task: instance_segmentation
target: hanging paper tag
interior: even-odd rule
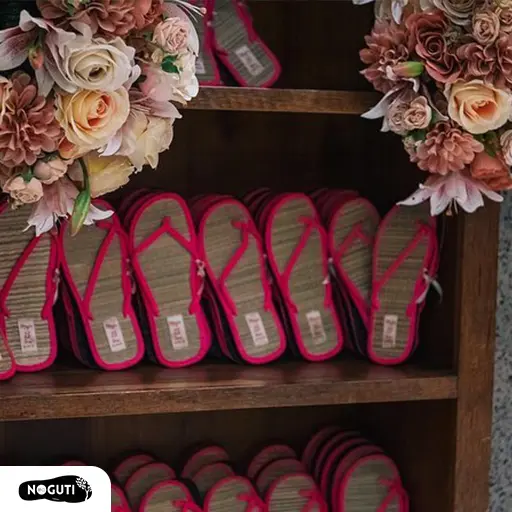
[[[189,345],[183,317],[183,315],[175,315],[167,317],[167,323],[168,325],[171,343],[174,349],[177,350],[188,348]]]
[[[253,313],[246,314],[245,317],[248,326],[255,346],[264,346],[269,344],[268,337],[261,316],[258,312],[251,312]]]
[[[244,45],[235,50],[235,53],[252,76],[257,76],[261,74],[264,70],[264,66],[260,62],[248,46]]]
[[[18,327],[20,339],[22,353],[33,353],[38,351],[35,325],[33,319],[18,319]]]
[[[203,75],[206,74],[206,70],[205,66],[204,61],[201,55],[200,55],[196,58],[195,69],[195,73],[199,75]]]
[[[315,345],[319,345],[325,343],[327,339],[323,324],[322,317],[319,311],[315,310],[307,313],[306,316],[309,326],[313,343]]]
[[[385,315],[384,318],[383,328],[382,343],[382,348],[393,348],[396,346],[396,342],[398,322],[398,315]]]
[[[121,327],[119,321],[116,317],[111,317],[104,321],[103,324],[104,328],[110,348],[112,352],[118,352],[127,349],[124,339]]]

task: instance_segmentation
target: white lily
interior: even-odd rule
[[[431,215],[435,216],[440,214],[448,208],[460,206],[465,212],[472,213],[484,204],[483,195],[495,202],[502,202],[504,197],[493,191],[481,182],[470,177],[467,172],[451,172],[446,175],[434,175],[428,178],[425,183],[420,185],[418,190],[405,200],[398,203],[399,205],[412,206],[420,204],[427,200],[430,200]]]

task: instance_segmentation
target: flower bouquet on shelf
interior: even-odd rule
[[[512,121],[512,0],[448,0],[384,0],[376,4],[376,20],[372,32],[365,38],[367,47],[360,52],[361,59],[367,67],[361,72],[383,96],[382,100],[362,117],[371,119],[384,118],[382,131],[391,131],[400,136],[412,162],[429,175],[417,191],[400,204],[414,205],[430,199],[432,216],[458,206],[471,213],[484,204],[483,195],[494,201],[503,201],[499,192],[512,189]]]
[[[0,17],[17,20],[0,32],[0,126],[0,187],[9,195],[13,208],[29,203],[34,205],[27,224],[35,226],[37,234],[50,230],[58,219],[70,215],[74,233],[82,226],[112,214],[93,207],[91,199],[112,191],[127,183],[131,174],[141,170],[146,164],[156,169],[159,153],[171,146],[174,120],[181,117],[174,103],[185,104],[198,93],[198,82],[195,75],[195,62],[198,51],[198,37],[189,16],[201,15],[200,10],[181,0],[166,3],[162,0],[37,0],[37,15],[30,14],[24,7],[35,8],[36,2],[12,2],[0,5]]]

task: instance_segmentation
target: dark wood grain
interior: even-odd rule
[[[460,226],[460,262],[458,280],[459,293],[456,318],[458,322],[458,355],[456,363],[459,377],[457,419],[454,512],[476,511],[485,511],[488,507],[488,476],[490,463],[493,377],[497,280],[497,261],[499,234],[499,205],[487,203],[485,208],[473,214],[465,216]]]
[[[231,364],[207,364],[179,370],[170,370],[149,366],[118,373],[106,373],[82,370],[65,370],[18,376],[11,382],[0,386],[0,420],[80,417],[194,411],[311,405],[451,398],[456,397],[456,378],[448,372],[431,371],[412,366],[397,368],[377,367],[366,362],[349,360],[322,364],[286,363],[265,367],[242,367]]]
[[[371,92],[345,91],[336,91],[288,89],[267,89],[228,87],[202,87],[198,96],[188,104],[187,109],[210,110],[224,110],[247,111],[274,112],[347,114],[355,114],[359,115],[365,112],[379,101],[379,95]]]

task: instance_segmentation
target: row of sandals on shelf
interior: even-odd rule
[[[310,440],[300,458],[288,444],[270,444],[258,452],[243,471],[239,471],[224,448],[218,445],[207,445],[193,452],[178,473],[168,465],[149,454],[141,453],[127,457],[112,471],[112,512],[306,512],[381,512],[409,512],[409,500],[396,465],[383,450],[355,431],[344,431],[335,425],[320,429]],[[70,466],[84,465],[83,461],[73,460],[65,463]]]
[[[418,324],[427,291],[439,264],[436,226],[426,207],[394,207],[382,221],[372,203],[351,191],[321,189],[309,196],[301,193],[275,194],[266,188],[248,194],[242,202],[230,196],[206,195],[187,202],[176,194],[140,190],[128,196],[116,214],[82,228],[74,238],[64,222],[58,232],[34,236],[26,227],[26,213],[3,206],[0,215],[0,240],[3,256],[0,262],[0,329],[4,343],[0,347],[0,373],[5,379],[18,371],[37,371],[51,366],[56,356],[58,338],[83,364],[109,371],[130,368],[146,355],[153,361],[169,368],[186,366],[201,361],[208,353],[234,361],[255,364],[269,363],[286,353],[310,361],[325,361],[338,355],[344,346],[378,364],[398,364],[410,357],[418,342]],[[99,200],[95,206],[106,209],[111,206]]]

